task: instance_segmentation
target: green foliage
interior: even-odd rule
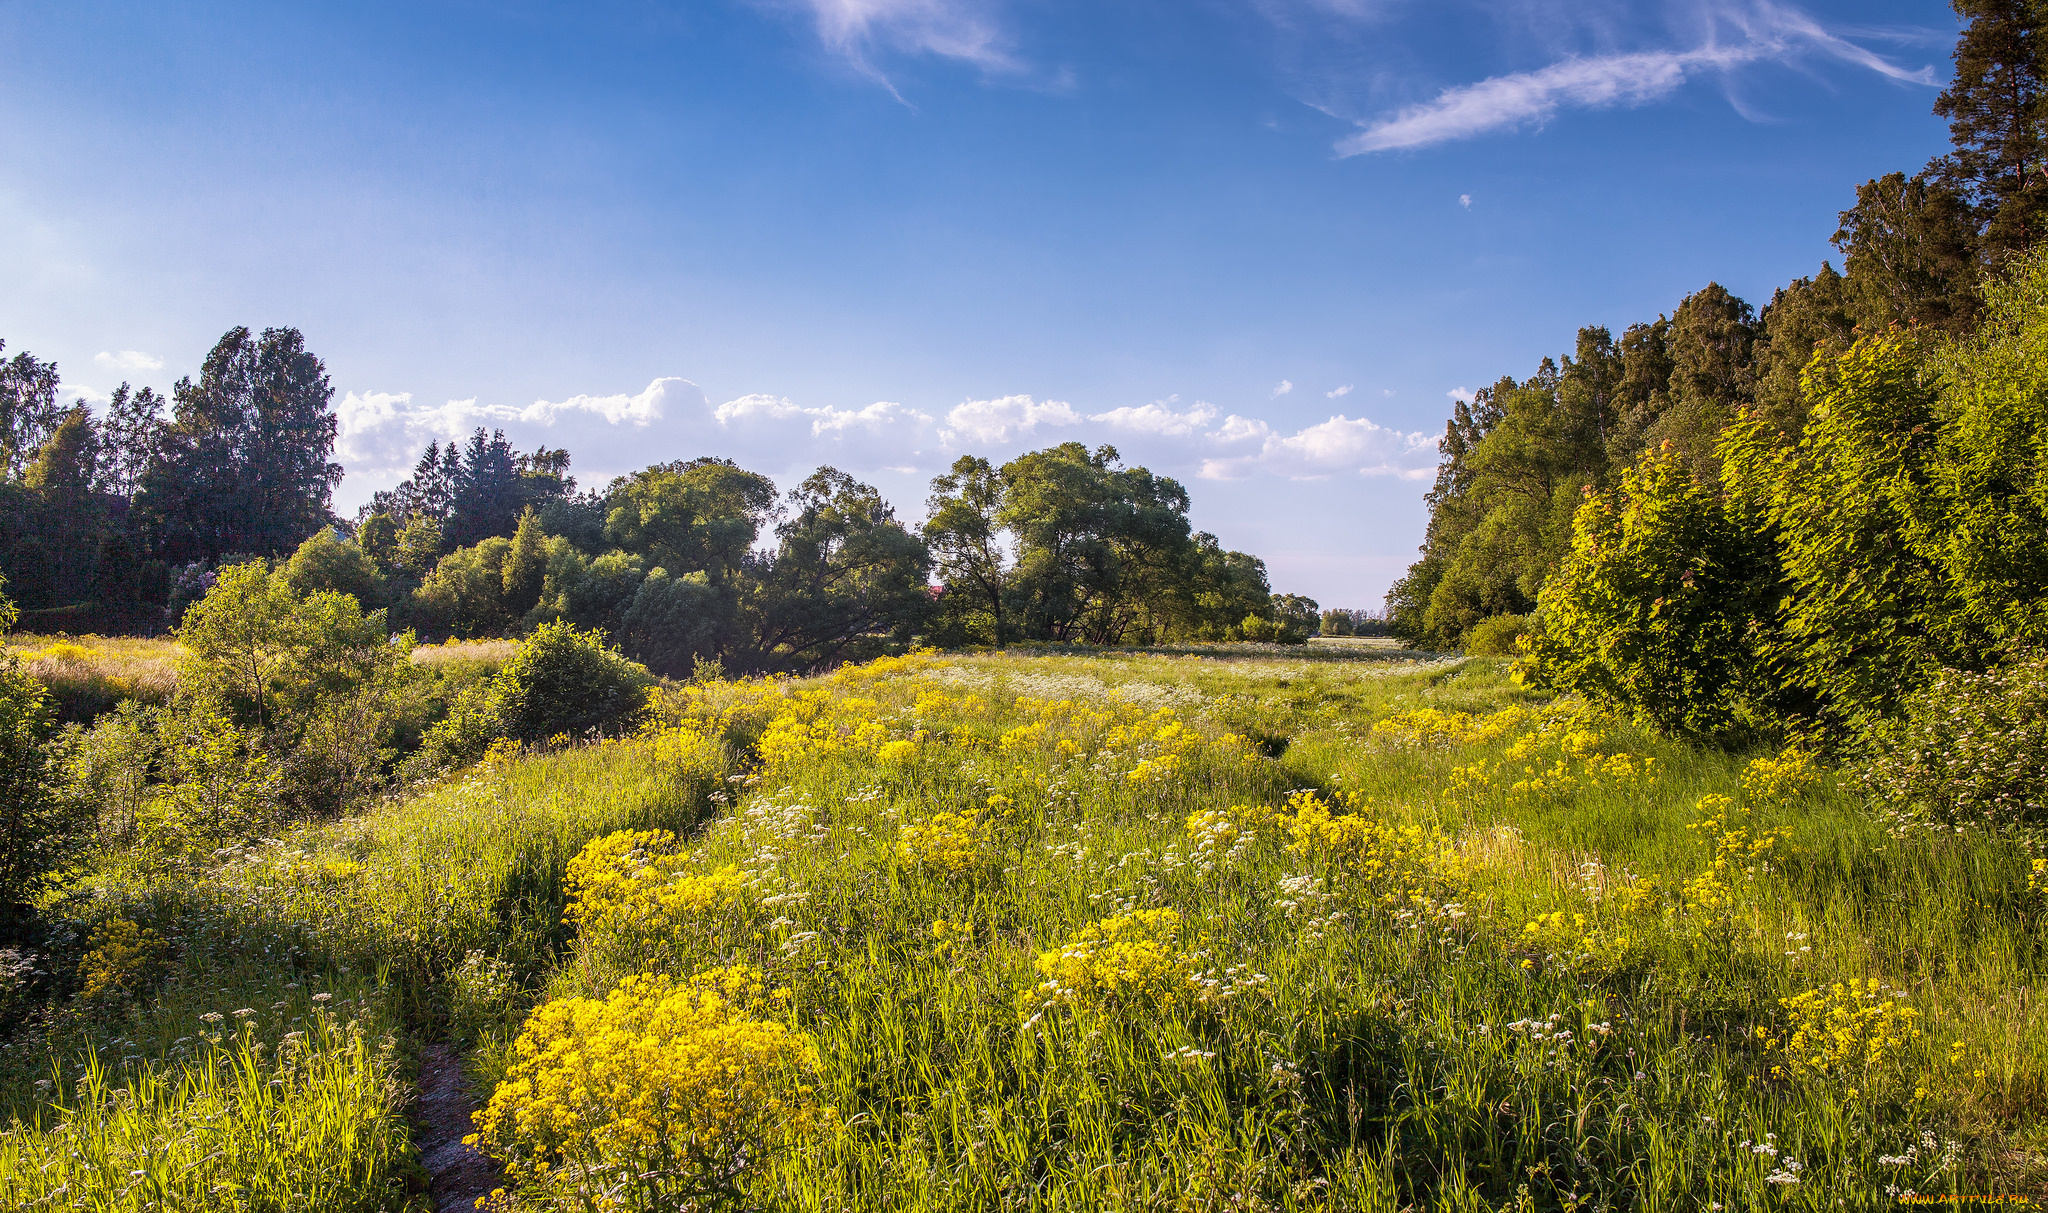
[[[55,756],[47,745],[55,729],[55,712],[44,689],[12,656],[0,658],[0,906],[9,908],[32,902],[87,838],[91,825],[75,800],[59,795]]]
[[[1816,356],[1804,379],[1811,414],[1796,444],[1768,430],[1761,417],[1745,417],[1723,437],[1727,484],[1737,508],[1757,532],[1774,537],[1783,595],[1748,607],[1759,622],[1774,621],[1766,646],[1781,679],[1813,696],[1821,722],[1861,732],[1897,709],[1903,695],[1956,650],[1953,591],[1922,539],[1942,515],[1931,472],[1936,449],[1936,397],[1919,338],[1892,333],[1865,337],[1845,352]]]
[[[285,817],[281,775],[258,730],[244,728],[212,704],[200,700],[159,716],[155,744],[162,779],[140,811],[139,840],[147,852],[167,859],[203,861],[222,846],[248,841]]]
[[[621,641],[653,671],[672,676],[687,674],[699,660],[714,657],[730,643],[737,625],[738,597],[733,586],[714,584],[707,573],[700,571],[674,576],[658,566],[646,575],[619,616]]]
[[[297,329],[268,329],[258,336],[239,326],[226,333],[204,361],[198,383],[182,378],[174,389],[175,413],[156,439],[156,453],[142,479],[135,507],[143,531],[169,561],[210,560],[232,553],[280,556],[325,524],[332,488],[341,480],[342,467],[329,462],[339,424],[329,405],[333,390],[322,361],[306,349]]]
[[[1942,351],[1934,360],[1941,377],[1940,439],[1927,488],[1935,503],[1917,513],[1912,539],[1937,562],[1952,590],[1972,647],[2048,645],[2048,247],[2015,260],[2008,274],[1986,283],[1986,321],[1973,336]]]
[[[1276,640],[1288,644],[1305,644],[1318,627],[1321,617],[1320,606],[1312,599],[1294,594],[1274,594],[1271,599],[1271,613],[1277,628]]]
[[[1571,552],[1541,592],[1543,630],[1534,638],[1523,670],[1535,685],[1572,691],[1646,725],[1674,735],[1711,738],[1730,736],[1756,723],[1760,700],[1758,639],[1752,625],[1764,609],[1771,574],[1768,550],[1728,508],[1718,486],[1698,480],[1679,451],[1669,448],[1647,454],[1613,493],[1589,495],[1576,518]]]
[[[357,599],[327,589],[302,597],[294,591],[287,576],[273,575],[258,561],[222,569],[212,589],[188,611],[176,634],[188,653],[180,668],[180,691],[190,698],[218,700],[240,719],[260,729],[295,735],[319,701],[398,677],[410,648],[409,636],[392,643],[381,611],[364,614]]]
[[[644,555],[649,562],[677,573],[703,571],[713,582],[724,582],[738,573],[773,507],[776,493],[771,480],[722,459],[701,458],[658,465],[625,478],[611,490],[614,505],[606,521],[606,537],[620,548]]]
[[[1980,829],[1993,833],[2048,833],[2048,657],[2036,652],[1981,675],[1945,669],[1907,699],[1902,719],[1879,730],[1862,775],[1873,802],[1900,831]]]
[[[932,560],[925,544],[895,520],[893,510],[874,488],[827,466],[812,474],[789,495],[790,517],[776,529],[779,543],[773,558],[757,572],[757,586],[749,595],[756,655],[747,664],[758,667],[811,668],[826,665],[875,647],[873,638],[884,638],[901,650],[923,622],[930,602],[926,581]]]
[[[1517,656],[1517,638],[1534,630],[1534,616],[1512,615],[1491,616],[1474,625],[1467,633],[1465,653],[1475,656],[1506,657]]]
[[[510,539],[493,536],[469,547],[460,548],[441,558],[413,598],[415,615],[428,630],[467,638],[501,633],[516,620],[505,595],[505,564],[513,546]]]
[[[538,626],[492,679],[463,693],[446,719],[429,731],[425,751],[431,763],[460,764],[480,758],[493,741],[503,738],[525,744],[544,743],[559,736],[580,738],[593,734],[617,735],[636,726],[644,713],[652,680],[643,666],[627,660],[596,631],[583,631],[567,621],[552,621]]]
[[[534,512],[530,508],[521,516],[502,566],[502,603],[506,613],[516,618],[526,615],[538,605],[543,591],[548,565],[547,536]]]
[[[1330,609],[1321,612],[1318,631],[1320,635],[1330,637],[1352,636],[1355,632],[1356,623],[1352,613],[1346,610]]]
[[[340,1025],[327,1018],[288,1039],[274,1057],[247,1040],[224,1040],[195,1063],[125,1083],[95,1056],[37,1132],[0,1135],[0,1204],[16,1209],[87,1208],[108,1213],[207,1208],[263,1213],[318,1209],[342,1213],[377,1213],[394,1208],[407,1182],[409,1153],[402,1105],[377,1045],[355,1025]]]
[[[374,609],[384,598],[383,580],[375,563],[364,547],[340,534],[336,528],[326,527],[315,533],[297,548],[281,570],[284,581],[297,596],[306,597],[322,592],[332,592],[351,596],[364,609]]]
[[[988,461],[977,456],[961,455],[947,472],[932,481],[923,533],[933,558],[935,569],[955,601],[947,605],[960,614],[959,623],[968,636],[998,645],[1005,643],[1006,555],[1001,539],[1003,482]]]

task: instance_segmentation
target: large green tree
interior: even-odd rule
[[[333,390],[322,361],[307,349],[298,329],[267,329],[259,336],[239,326],[225,334],[203,362],[199,379],[182,378],[173,390],[174,416],[160,436],[158,451],[142,478],[137,509],[157,547],[171,560],[210,560],[228,553],[273,556],[285,554],[326,523],[331,495],[343,472],[330,458],[339,424],[330,407]]]

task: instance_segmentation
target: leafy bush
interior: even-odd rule
[[[1468,655],[1500,657],[1515,656],[1516,642],[1519,635],[1532,631],[1532,618],[1525,615],[1504,614],[1487,617],[1472,627],[1466,636],[1465,651]]]
[[[391,642],[383,612],[364,613],[359,602],[347,594],[323,590],[301,597],[286,575],[273,575],[258,561],[221,569],[213,588],[189,610],[176,635],[189,652],[180,669],[180,694],[219,702],[240,721],[267,731],[282,729],[292,740],[322,702],[400,676],[411,647],[409,635]]]
[[[57,795],[58,777],[48,742],[55,727],[55,713],[45,689],[13,657],[0,658],[0,908],[31,902],[83,840],[89,821],[77,800]]]
[[[1624,475],[1618,492],[1588,496],[1575,518],[1571,552],[1540,592],[1545,624],[1520,672],[1535,685],[1574,692],[1666,733],[1710,737],[1732,733],[1754,719],[1758,654],[1751,622],[1769,613],[1762,600],[1772,581],[1768,551],[1728,509],[1718,487],[1698,480],[1681,454],[1670,447],[1651,453]]]
[[[429,761],[439,764],[472,762],[483,755],[492,742],[502,738],[526,744],[543,743],[560,736],[580,737],[595,733],[619,733],[636,726],[643,717],[652,680],[644,667],[625,658],[596,631],[583,631],[565,620],[540,625],[490,681],[463,692],[446,719],[429,733],[426,748]]]
[[[383,598],[383,580],[375,564],[360,546],[339,534],[333,527],[325,527],[300,545],[281,571],[284,581],[299,595],[308,596],[325,591],[350,595],[366,608],[371,608]]]
[[[1864,780],[1887,818],[1898,829],[1977,827],[1995,832],[2036,831],[2048,826],[2048,655],[2036,653],[1983,674],[1944,670],[1907,702],[1904,720],[1878,735],[1873,756],[1863,769]]]

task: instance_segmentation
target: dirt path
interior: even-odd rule
[[[456,1050],[447,1043],[428,1046],[422,1051],[414,1142],[431,1177],[430,1195],[435,1213],[473,1213],[476,1201],[500,1185],[500,1171],[488,1158],[461,1140],[474,1130],[470,1115],[476,1106],[467,1089]]]

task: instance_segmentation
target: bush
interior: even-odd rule
[[[1506,657],[1516,655],[1517,637],[1532,630],[1531,617],[1523,615],[1504,614],[1488,617],[1475,625],[1466,636],[1465,653],[1475,656]]]
[[[57,779],[48,742],[55,726],[55,713],[45,689],[10,656],[0,660],[0,907],[31,902],[78,846],[85,832],[84,816],[75,800],[57,795]]]
[[[435,765],[460,764],[477,760],[495,740],[507,739],[526,744],[543,743],[560,736],[580,737],[593,733],[621,733],[637,725],[644,715],[652,679],[644,667],[625,658],[596,631],[582,631],[564,620],[538,626],[490,682],[471,687],[455,702],[449,717],[427,735],[429,762]]]
[[[308,596],[324,591],[346,594],[354,598],[367,610],[383,599],[383,581],[373,561],[358,544],[342,536],[331,526],[317,532],[298,547],[281,571],[283,578],[297,595]]]
[[[1875,800],[1896,830],[1978,828],[1997,833],[2033,833],[2048,827],[2048,654],[2034,653],[1981,675],[1944,669],[1927,687],[1908,698],[1904,720],[1879,734],[1862,774]]]
[[[1756,710],[1759,656],[1751,622],[1769,613],[1764,600],[1774,580],[1769,551],[1729,510],[1718,487],[1698,481],[1679,452],[1669,448],[1648,454],[1624,475],[1618,492],[1588,497],[1575,516],[1571,552],[1541,590],[1545,627],[1517,672],[1539,687],[1580,693],[1590,700],[1667,734],[1707,737],[1729,735],[1752,723]]]

